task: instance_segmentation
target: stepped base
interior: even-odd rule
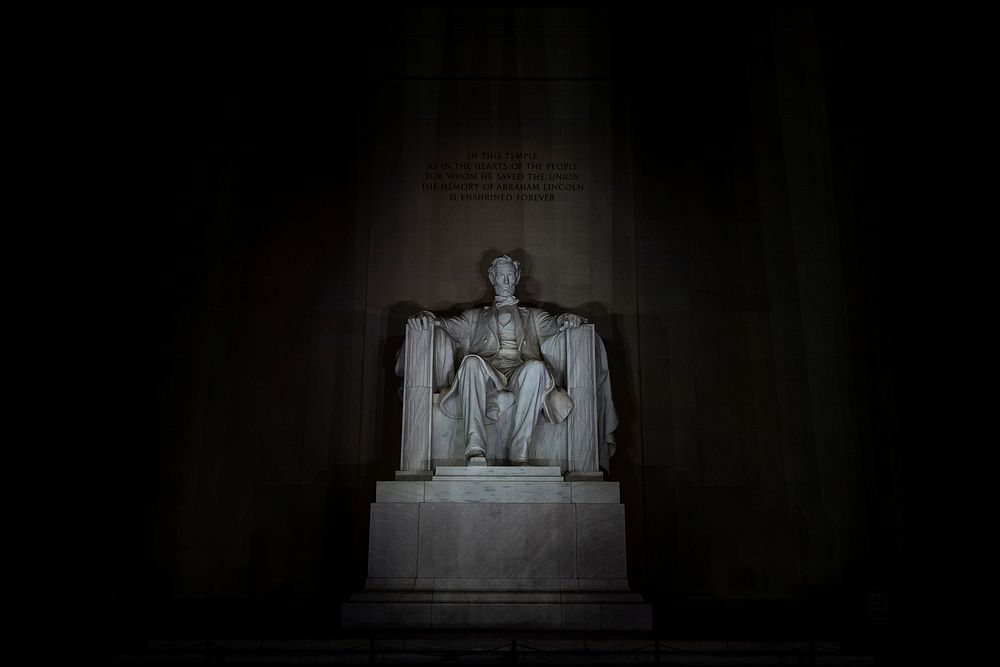
[[[600,481],[600,473],[563,478],[558,467],[439,466],[433,475],[398,477],[396,482],[378,482],[371,514],[367,587],[342,606],[343,628],[507,629],[650,630],[652,608],[628,589],[625,561],[625,520],[617,483]]]
[[[604,601],[570,602],[533,595],[520,597],[497,593],[482,592],[449,601],[429,601],[416,599],[414,594],[403,595],[394,600],[365,600],[360,593],[343,605],[341,623],[343,628],[358,629],[507,629],[649,631],[652,626],[650,605],[642,603],[641,599],[624,601],[616,599]]]
[[[354,595],[349,603],[342,605],[342,626],[346,628],[500,629],[621,630],[638,631],[651,629],[651,606],[642,602],[641,596],[628,590],[627,579],[546,579],[394,578],[390,579],[369,579],[366,591]]]
[[[541,477],[550,478],[554,481],[562,481],[562,475],[559,466],[437,466],[434,478],[462,478],[491,476],[517,479],[525,477]]]

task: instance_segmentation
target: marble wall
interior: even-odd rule
[[[94,579],[135,599],[342,596],[362,586],[367,560],[369,502],[398,466],[400,405],[392,369],[405,318],[420,309],[475,303],[488,294],[482,270],[494,252],[512,252],[525,262],[524,300],[586,315],[606,341],[621,428],[610,477],[621,484],[634,588],[660,597],[727,601],[829,599],[890,578],[900,557],[898,434],[894,431],[891,326],[896,299],[880,287],[893,268],[884,248],[895,232],[878,191],[894,164],[884,153],[878,177],[869,158],[887,120],[876,93],[879,25],[845,11],[752,10],[709,14],[666,9],[658,16],[569,7],[478,11],[456,8],[363,12],[285,50],[238,40],[219,50],[216,35],[190,41],[189,60],[175,58],[153,37],[130,58],[102,68],[110,140],[101,148],[117,157],[106,181],[123,193],[128,222],[74,227],[59,246],[67,278],[49,281],[46,303],[84,279],[88,299],[55,309],[46,339],[55,353],[42,370],[43,406],[63,405],[67,395],[102,404],[44,413],[61,442],[78,443],[80,429],[101,435],[100,447],[75,447],[60,460],[40,458],[31,471],[76,470],[98,490],[82,495],[107,555],[93,558]],[[562,202],[461,206],[419,188],[424,163],[484,146],[570,158],[587,166],[586,196]],[[80,328],[79,349],[56,339]]]

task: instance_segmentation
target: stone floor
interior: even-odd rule
[[[690,641],[649,637],[627,638],[547,638],[542,635],[480,635],[473,636],[429,636],[402,638],[390,636],[346,638],[321,640],[152,640],[145,649],[117,653],[113,658],[116,663],[171,664],[198,662],[215,662],[229,664],[293,663],[326,664],[554,664],[777,665],[819,664],[826,665],[859,665],[876,664],[873,656],[845,653],[838,642],[777,641]]]

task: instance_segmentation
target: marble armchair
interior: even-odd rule
[[[541,412],[538,416],[529,453],[531,465],[558,466],[565,472],[598,472],[601,467],[606,468],[615,448],[613,433],[618,423],[611,397],[605,348],[591,323],[565,330],[541,343],[542,355],[552,370],[558,386],[565,388],[575,404],[569,416],[559,424],[550,423]],[[462,352],[448,334],[435,326],[422,330],[407,326],[405,342],[397,357],[396,373],[403,378],[402,441],[400,471],[432,471],[438,466],[465,465],[465,438],[459,421],[443,415],[437,405],[443,392],[453,381],[457,362],[461,360]],[[495,396],[500,414],[497,420],[487,426],[487,459],[491,465],[505,465],[510,421],[505,414],[514,401],[510,392],[500,391]]]

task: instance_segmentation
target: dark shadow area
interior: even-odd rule
[[[41,323],[28,352],[40,362],[30,390],[36,439],[18,463],[27,567],[16,586],[34,635],[66,624],[101,656],[143,647],[155,637],[338,637],[338,605],[365,584],[369,512],[377,480],[390,480],[399,465],[401,406],[394,366],[407,318],[423,308],[402,284],[390,309],[369,303],[372,212],[375,137],[403,134],[406,127],[378,124],[384,81],[415,78],[406,57],[421,29],[419,8],[343,8],[335,21],[289,22],[243,12],[224,17],[131,17],[130,29],[95,28],[68,39],[41,120],[66,132],[49,169],[52,191],[39,203],[29,246],[37,255],[31,314]],[[912,17],[894,11],[828,6],[808,8],[642,8],[597,4],[571,13],[611,57],[606,78],[627,103],[617,155],[630,154],[631,179],[613,193],[634,212],[618,238],[628,245],[629,305],[592,300],[557,308],[531,273],[550,249],[493,247],[470,259],[484,277],[479,298],[436,313],[449,316],[494,299],[485,270],[503,252],[522,262],[521,302],[588,318],[605,343],[619,428],[609,479],[620,482],[626,511],[629,579],[654,607],[654,632],[693,639],[836,639],[861,654],[891,657],[916,653],[924,586],[919,554],[937,549],[913,508],[918,466],[935,442],[925,426],[931,396],[947,391],[926,378],[925,319],[940,319],[943,287],[927,276],[926,217],[911,178],[923,145],[914,112],[923,93]],[[502,14],[505,108],[522,109],[514,13]],[[462,53],[464,9],[448,6],[447,40],[434,57]],[[420,122],[445,123],[458,112],[419,98]],[[76,217],[50,216],[44,209],[53,198],[78,202]],[[465,270],[430,265],[427,276]],[[441,76],[464,79],[455,62]],[[558,62],[560,45],[541,50]],[[595,10],[608,24],[585,23]]]

